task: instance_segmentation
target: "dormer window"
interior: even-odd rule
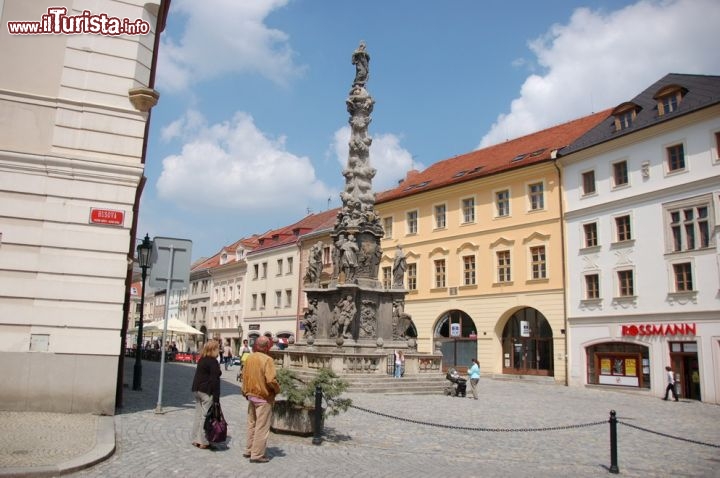
[[[666,115],[676,111],[685,94],[686,94],[688,90],[678,85],[673,84],[665,87],[658,91],[653,98],[657,101],[658,116]]]
[[[633,102],[626,102],[615,108],[612,114],[615,118],[615,131],[622,131],[631,127],[637,115],[641,108]]]

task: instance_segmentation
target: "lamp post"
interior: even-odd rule
[[[147,233],[145,237],[137,247],[137,256],[139,265],[142,271],[142,292],[140,302],[140,318],[137,333],[137,341],[136,354],[133,375],[133,390],[142,390],[141,384],[142,378],[142,347],[143,329],[144,307],[145,287],[147,274],[147,270],[150,266],[150,258],[153,244]]]

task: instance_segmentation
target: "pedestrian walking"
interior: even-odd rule
[[[192,435],[192,443],[196,448],[206,449],[210,448],[210,444],[205,435],[204,426],[205,419],[210,408],[213,402],[219,402],[220,396],[220,377],[222,373],[217,358],[219,355],[220,344],[214,340],[210,340],[204,346],[201,353],[201,357],[197,363],[196,370],[191,390],[192,390],[195,400],[195,412]]]
[[[665,390],[665,394],[663,400],[668,400],[668,392],[672,392],[673,397],[675,402],[679,401],[677,393],[675,389],[675,381],[674,374],[670,366],[666,366],[665,369],[667,373],[667,385]]]
[[[468,370],[469,379],[472,393],[474,399],[477,400],[478,398],[478,387],[480,375],[480,369],[478,360],[473,357],[471,366]]]
[[[404,364],[405,359],[402,351],[396,350],[394,356],[394,378],[401,378],[403,370]]]
[[[276,395],[280,390],[280,386],[277,380],[275,367],[273,359],[268,354],[273,344],[271,339],[261,335],[254,343],[254,353],[250,354],[243,369],[242,394],[248,401],[247,430],[246,448],[243,456],[250,459],[251,463],[267,463],[270,459],[265,455],[272,417],[272,406]]]
[[[225,344],[223,356],[224,354],[224,367],[226,371],[227,371],[232,364],[232,350],[229,341]]]

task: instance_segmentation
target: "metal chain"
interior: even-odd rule
[[[349,407],[368,413],[392,419],[417,424],[442,428],[469,431],[490,432],[537,432],[563,430],[581,428],[606,424],[607,420],[581,424],[548,427],[528,428],[496,428],[474,427],[451,425],[434,423],[395,416],[375,411],[354,405],[349,405]]]
[[[474,427],[440,424],[400,417],[376,411],[350,404],[349,407],[361,411],[383,417],[416,424],[456,430],[487,432],[538,432],[553,431],[573,429],[603,425],[608,424],[607,420],[570,425],[547,427],[523,428],[496,428]],[[716,448],[720,448],[720,445],[713,444],[685,438],[672,435],[652,430],[628,423],[622,421],[618,418],[617,423],[642,431],[673,439],[700,445]],[[335,401],[323,394],[324,399],[331,403]]]
[[[617,423],[642,431],[669,438],[677,440],[696,444],[716,448],[720,448],[720,445],[708,443],[676,436],[674,436],[669,434],[648,429],[635,425],[621,421],[618,418]]]

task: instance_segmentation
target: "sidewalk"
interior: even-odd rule
[[[573,476],[582,477],[607,476],[610,463],[609,410],[618,410],[618,462],[621,476],[647,477],[675,475],[705,477],[720,476],[720,407],[692,401],[666,402],[644,393],[626,393],[616,390],[569,388],[556,385],[480,379],[481,400],[436,395],[350,394],[355,406],[339,416],[327,418],[322,445],[312,445],[312,438],[270,434],[268,445],[269,464],[250,464],[243,456],[246,405],[235,380],[235,370],[224,372],[221,402],[230,427],[227,445],[214,452],[192,448],[189,437],[194,409],[190,387],[195,366],[188,364],[166,363],[161,414],[155,413],[158,396],[159,363],[143,362],[143,391],[124,390],[124,405],[114,417],[36,413],[0,412],[0,477],[17,476],[138,477],[195,476],[232,477],[259,476],[292,477],[330,476],[342,472],[344,477],[439,476],[517,476],[521,474],[537,477]],[[703,443],[699,444],[645,432],[642,428]],[[132,363],[126,363],[125,383],[132,383]]]

